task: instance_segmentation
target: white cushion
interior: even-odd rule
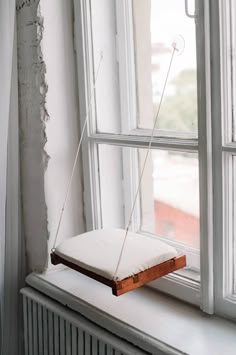
[[[70,262],[109,279],[113,279],[122,245],[125,237],[125,230],[117,229],[102,229],[85,233],[64,241],[56,248],[56,254]],[[174,248],[163,242],[155,238],[144,236],[140,234],[129,232],[126,241],[123,254],[117,275],[117,279],[120,280],[138,273],[168,260],[176,256],[177,252]]]

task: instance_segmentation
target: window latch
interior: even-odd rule
[[[188,0],[185,0],[185,13],[187,17],[195,19],[197,18],[196,10],[194,13],[195,14],[191,14],[189,11]]]

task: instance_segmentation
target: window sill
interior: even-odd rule
[[[117,298],[112,296],[111,289],[88,278],[70,269],[50,271],[45,274],[30,274],[26,280],[27,284],[86,317],[92,321],[145,350],[155,354],[160,350],[168,354],[194,354],[199,355],[220,354],[235,354],[236,344],[236,324],[227,321],[214,316],[209,316],[194,307],[164,295],[146,287],[141,288]]]

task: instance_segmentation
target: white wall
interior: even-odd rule
[[[78,100],[75,65],[75,56],[73,38],[73,10],[72,1],[64,0],[41,0],[40,5],[41,13],[44,20],[44,29],[42,43],[42,50],[43,56],[46,66],[46,81],[48,85],[48,90],[46,96],[46,103],[49,119],[46,123],[46,131],[47,142],[45,146],[45,150],[49,156],[49,163],[45,175],[45,196],[48,213],[48,226],[50,235],[49,242],[49,248],[51,248],[55,235],[60,213],[66,193],[67,186],[69,181],[79,138],[79,119]],[[81,166],[78,164],[73,183],[72,188],[63,219],[58,240],[71,237],[84,231],[81,179]]]

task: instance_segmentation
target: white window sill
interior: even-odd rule
[[[214,316],[207,316],[198,309],[146,287],[141,288],[117,298],[111,294],[111,289],[72,270],[67,269],[58,271],[51,271],[44,274],[30,274],[26,280],[27,284],[70,308],[106,329],[151,353],[156,354],[158,349],[168,354],[183,354],[210,355],[235,354],[236,344],[236,324]]]

